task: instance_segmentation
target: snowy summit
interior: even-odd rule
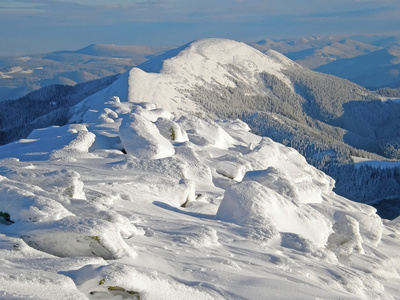
[[[0,299],[11,299],[308,299],[399,299],[400,245],[400,219],[389,221],[380,219],[373,207],[352,202],[333,193],[334,180],[313,167],[295,150],[253,134],[246,123],[239,120],[212,120],[202,106],[186,97],[195,87],[213,84],[234,87],[236,80],[244,81],[256,91],[259,83],[252,70],[271,73],[294,88],[280,70],[299,66],[274,51],[265,55],[244,44],[228,40],[210,39],[191,43],[169,57],[150,62],[123,75],[109,87],[89,97],[74,107],[69,125],[34,130],[26,139],[0,146]]]

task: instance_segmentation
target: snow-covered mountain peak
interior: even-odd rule
[[[242,42],[238,42],[233,40],[212,38],[213,39],[206,39],[198,40],[188,44],[187,48],[182,50],[174,59],[183,59],[185,62],[198,56],[202,57],[206,60],[210,60],[218,63],[222,65],[237,64],[246,68],[245,62],[251,62],[260,70],[266,70],[269,68],[279,70],[283,67],[282,64],[290,65],[289,59],[280,61],[276,59],[276,57],[265,55],[252,47]],[[274,50],[269,53],[279,53]]]
[[[179,53],[173,56],[162,61],[162,66],[158,73],[149,73],[137,68],[131,70],[129,78],[129,102],[153,102],[160,106],[177,113],[184,111],[196,112],[201,111],[197,105],[193,103],[188,95],[200,86],[210,90],[214,86],[235,88],[238,83],[247,85],[252,89],[252,93],[261,94],[265,93],[260,77],[260,73],[267,73],[276,76],[286,84],[290,89],[294,90],[291,81],[283,74],[281,70],[296,66],[296,64],[275,51],[271,51],[266,55],[243,43],[224,39],[203,39],[189,44],[181,48]],[[155,58],[153,62],[146,63],[145,71],[158,71],[159,58]],[[148,66],[157,66],[152,68]]]
[[[92,105],[96,105],[92,101],[103,103],[108,101],[111,96],[118,96],[122,102],[132,102],[136,103],[147,102],[155,103],[158,107],[163,108],[178,115],[183,113],[212,114],[210,110],[206,111],[204,107],[212,104],[201,105],[193,99],[193,95],[201,93],[200,90],[211,92],[220,89],[236,89],[240,86],[245,91],[246,95],[265,95],[269,93],[262,78],[262,74],[267,74],[280,80],[291,92],[295,93],[293,84],[283,71],[292,68],[301,68],[300,66],[276,51],[270,50],[266,55],[244,43],[223,39],[202,39],[163,54],[148,61],[140,67],[134,68],[116,81],[107,89],[91,97],[79,105],[78,114],[86,113]],[[81,117],[74,116],[73,120],[78,121]],[[205,97],[204,101],[214,101]]]

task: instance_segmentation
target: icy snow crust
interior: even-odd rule
[[[232,299],[399,299],[400,243],[400,220],[381,220],[373,207],[352,202],[333,193],[333,180],[308,164],[297,151],[251,133],[248,126],[240,121],[216,121],[165,109],[165,103],[173,102],[166,91],[163,105],[128,101],[126,90],[133,87],[126,74],[120,81],[76,106],[73,121],[81,123],[32,131],[28,139],[0,147],[0,282],[0,299]],[[223,40],[204,40],[188,46],[174,61],[186,56],[195,56],[208,51],[227,54],[244,51],[224,46],[237,43]],[[285,60],[280,65],[276,62],[276,70],[285,65]],[[175,67],[171,59],[169,68]]]

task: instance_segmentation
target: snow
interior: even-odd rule
[[[197,105],[190,101],[186,95],[197,86],[203,86],[207,84],[212,84],[230,87],[236,87],[235,81],[238,80],[256,88],[260,86],[260,80],[257,74],[264,72],[274,75],[287,84],[290,89],[294,90],[293,83],[280,71],[296,64],[277,52],[270,50],[267,56],[243,43],[222,39],[204,39],[189,44],[177,55],[158,62],[145,63],[143,68],[146,72],[138,68],[133,68],[129,74],[129,102],[152,102],[165,109],[177,114],[184,112],[198,112],[202,111]],[[232,67],[241,71],[232,75]],[[263,93],[261,86],[257,92]],[[163,65],[160,70],[159,64]]]
[[[398,161],[380,161],[363,158],[353,156],[352,158],[355,166],[358,167],[364,166],[364,165],[372,167],[378,169],[395,168],[399,166],[400,164],[400,162]]]
[[[387,97],[379,96],[379,99],[383,102],[388,102],[388,101],[396,103],[400,103],[400,99],[396,97]]]
[[[161,135],[156,125],[152,122],[137,114],[131,114],[122,119],[119,131],[122,144],[126,152],[135,156],[140,159],[153,159],[169,157],[173,155],[175,151],[172,145],[165,137]]]
[[[77,156],[85,156],[89,157],[93,155],[88,153],[88,149],[94,141],[95,135],[87,130],[86,125],[76,124],[61,126],[57,126],[41,129],[33,130],[27,139],[23,139],[4,146],[2,146],[2,150],[0,153],[0,158],[13,157],[23,160],[36,160],[59,159],[66,158],[73,159]],[[17,147],[18,152],[14,152]]]
[[[284,194],[278,194],[276,190],[288,190],[284,185],[284,180],[280,182],[275,182],[277,189],[262,185],[256,181],[243,179],[245,180],[225,190],[225,194],[217,213],[216,217],[222,220],[239,224],[245,227],[249,227],[251,233],[250,237],[261,240],[268,240],[273,238],[279,236],[278,232],[288,232],[295,233],[306,238],[315,244],[316,247],[323,247],[326,243],[332,227],[330,220],[316,210],[306,204],[302,205],[291,195]],[[289,183],[288,187],[291,188]]]
[[[6,73],[0,72],[0,78],[3,79],[12,79],[13,77],[9,75],[7,74],[9,73]]]
[[[399,250],[400,220],[381,220],[372,207],[350,201],[332,192],[334,181],[328,176],[309,165],[297,151],[251,133],[248,126],[241,121],[219,121],[183,112],[162,86],[157,93],[165,95],[163,104],[148,98],[136,102],[127,94],[132,85],[132,72],[123,76],[108,88],[86,99],[74,108],[71,120],[78,124],[34,130],[28,138],[0,147],[0,298],[9,299],[287,299],[400,299],[400,259]],[[172,69],[183,57],[188,65],[192,59],[197,68],[205,64],[203,76],[218,69],[208,69],[206,59],[209,52],[242,54],[242,45],[224,40],[204,40],[186,47],[183,52],[167,64]],[[148,87],[156,86],[158,75],[134,69],[148,76]],[[204,60],[197,56],[198,52],[204,54]],[[187,103],[187,109],[196,107]]]
[[[28,56],[23,56],[25,57],[20,57],[17,59],[24,61],[22,62],[27,62],[32,59],[32,58]]]
[[[12,79],[13,77],[12,75],[24,74],[27,75],[31,74],[35,71],[31,69],[24,70],[22,67],[12,67],[9,71],[5,72],[0,72],[0,78],[5,79]]]
[[[22,239],[30,246],[34,248],[59,257],[76,257],[80,256],[87,257],[91,256],[100,257],[107,259],[114,259],[126,256],[135,257],[136,255],[135,251],[128,247],[121,236],[118,226],[109,221],[96,218],[82,218],[72,216],[51,222],[41,222],[41,224],[30,225],[29,229],[23,228],[21,234]]]

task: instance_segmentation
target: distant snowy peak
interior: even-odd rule
[[[300,66],[276,51],[271,50],[264,54],[244,43],[223,39],[203,39],[188,44],[177,49],[178,51],[169,51],[170,57],[165,54],[150,61],[141,67],[132,69],[129,76],[129,102],[153,102],[159,106],[174,112],[188,111],[195,112],[201,110],[188,96],[193,90],[199,87],[211,87],[215,86],[231,88],[235,88],[239,82],[252,89],[251,93],[260,94],[265,94],[265,89],[260,78],[260,73],[267,73],[275,76],[284,83],[293,91],[293,85],[289,78],[281,70]]]
[[[137,56],[141,56],[150,55],[161,51],[165,51],[169,47],[156,46],[134,45],[125,45],[103,44],[92,44],[84,48],[74,51],[76,53],[100,57],[131,58]]]

